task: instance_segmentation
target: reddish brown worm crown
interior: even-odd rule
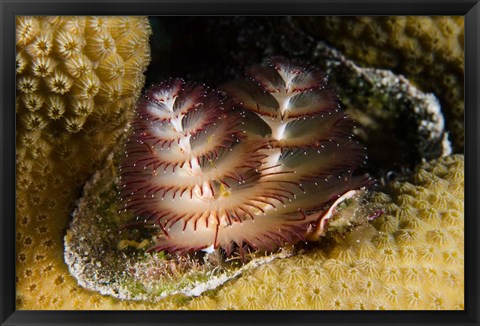
[[[126,144],[125,156],[121,163],[121,194],[126,208],[133,212],[140,224],[157,229],[153,250],[180,253],[202,250],[209,251],[220,247],[229,255],[235,250],[273,250],[287,243],[292,244],[306,239],[309,230],[315,227],[332,202],[347,191],[360,188],[369,183],[366,177],[352,177],[353,170],[366,160],[365,149],[352,139],[352,121],[340,110],[337,95],[326,85],[326,77],[316,69],[304,68],[281,58],[271,59],[271,66],[255,66],[247,70],[250,79],[231,82],[222,87],[223,94],[205,87],[176,79],[151,87],[137,105],[137,114],[132,124],[133,131]]]

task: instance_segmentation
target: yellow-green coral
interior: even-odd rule
[[[336,236],[330,250],[321,249],[264,265],[226,286],[211,297],[200,297],[191,301],[187,308],[196,309],[394,309],[463,309],[464,305],[463,196],[463,156],[457,155],[420,165],[410,182],[392,182],[386,192],[373,194],[371,201],[385,210],[384,214],[369,225],[359,227],[341,236]]]
[[[435,93],[442,103],[443,109],[446,116],[447,126],[457,150],[462,151],[464,142],[464,95],[464,22],[463,17],[437,16],[397,16],[375,17],[362,16],[354,17],[329,16],[321,18],[298,18],[298,22],[311,34],[328,41],[343,52],[347,56],[360,63],[373,67],[386,68],[404,74],[419,85],[422,90]]]
[[[463,156],[456,155],[421,165],[409,181],[391,183],[385,192],[374,193],[370,199],[371,204],[383,209],[385,213],[370,224],[364,225],[333,237],[330,244],[296,256],[271,262],[247,273],[241,277],[228,283],[220,290],[191,299],[179,295],[166,298],[157,303],[149,302],[122,301],[87,291],[77,286],[74,279],[60,265],[60,259],[43,261],[41,270],[30,265],[23,273],[31,280],[18,298],[30,308],[103,309],[431,309],[463,309],[464,268],[463,249],[463,197],[464,171]],[[35,255],[24,259],[42,261],[44,253],[37,251]],[[51,292],[52,287],[59,292]]]
[[[74,308],[73,293],[87,293],[77,286],[63,262],[63,247],[62,238],[74,203],[86,178],[101,164],[126,126],[133,112],[132,108],[144,84],[144,72],[150,60],[149,38],[151,31],[147,17],[45,17],[19,16],[16,21],[17,49],[17,91],[16,106],[17,118],[16,133],[17,155],[17,238],[17,309],[45,309]],[[99,298],[100,303],[101,296],[94,294],[86,302]]]
[[[141,74],[146,64],[146,57],[134,55],[136,51],[148,51],[148,46],[128,47],[132,39],[130,26],[143,26],[138,31],[148,40],[149,29],[146,19],[130,17],[106,24],[112,40],[124,39],[124,44],[114,43],[119,57],[106,55],[96,47],[102,42],[93,41],[91,35],[79,43],[83,50],[77,57],[70,55],[71,60],[62,58],[77,47],[61,47],[55,36],[50,43],[49,31],[56,35],[56,30],[102,31],[97,18],[50,18],[18,17],[19,37],[17,63],[18,74],[17,127],[17,309],[278,309],[282,307],[300,309],[463,309],[463,156],[454,156],[423,166],[409,182],[393,183],[388,193],[378,193],[371,199],[387,212],[371,224],[333,239],[329,250],[321,249],[266,265],[226,285],[219,291],[190,300],[175,295],[156,303],[117,300],[79,287],[64,265],[62,239],[73,201],[88,174],[101,163],[125,125],[129,113],[115,110],[123,104],[125,108],[132,105],[133,101],[117,99],[120,87],[127,92],[138,90],[143,82]],[[52,58],[43,58],[34,64],[32,53],[39,48],[49,52]],[[115,78],[122,75],[122,69],[109,68],[119,66],[120,56],[125,63],[121,85]],[[82,72],[92,69],[97,77],[82,78]],[[58,32],[58,39],[69,39],[72,35]],[[110,38],[105,37],[105,48],[112,49]],[[85,57],[93,59],[91,68]],[[109,105],[110,100],[120,105]]]

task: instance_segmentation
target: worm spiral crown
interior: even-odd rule
[[[251,248],[258,250],[273,250],[286,243],[295,243],[306,238],[309,231],[317,225],[332,201],[351,189],[357,189],[368,183],[368,178],[351,176],[355,167],[365,160],[364,148],[351,139],[352,122],[340,111],[336,94],[327,87],[325,76],[314,69],[306,69],[276,57],[270,67],[255,66],[249,69],[251,80],[236,81],[222,86],[231,99],[224,100],[222,95],[203,86],[187,83],[180,79],[172,80],[150,88],[137,105],[137,116],[133,123],[133,133],[126,145],[126,156],[121,164],[122,196],[126,201],[125,208],[133,211],[142,224],[158,229],[153,250],[184,253],[189,251],[212,250],[221,247],[229,256],[233,250]]]

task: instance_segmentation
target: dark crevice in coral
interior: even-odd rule
[[[325,64],[321,57],[315,57],[315,48],[322,39],[311,34],[306,26],[322,26],[325,17],[272,17],[237,16],[233,17],[151,17],[150,21],[154,32],[151,42],[152,48],[152,61],[147,73],[146,87],[167,77],[182,77],[188,80],[197,81],[215,87],[231,80],[244,76],[244,68],[258,62],[263,62],[273,55],[279,55],[308,62],[323,69]],[[367,147],[369,158],[367,163],[360,172],[366,172],[377,178],[381,178],[386,171],[410,169],[422,160],[423,154],[415,149],[417,121],[411,115],[400,111],[396,121],[403,120],[401,124],[383,120],[380,116],[375,118],[382,129],[368,129],[369,135],[356,134],[357,138]],[[367,93],[360,93],[348,72],[344,74],[340,73],[330,80],[340,94],[343,106],[348,111],[352,108],[367,113],[383,106],[378,102],[378,98],[372,97]]]

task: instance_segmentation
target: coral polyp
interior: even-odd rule
[[[155,228],[154,244],[150,250],[183,253],[200,250],[211,251],[220,248],[229,256],[234,250],[243,255],[245,250],[272,251],[285,244],[292,244],[307,239],[321,227],[333,203],[352,189],[358,189],[370,182],[365,176],[353,177],[352,173],[366,158],[364,148],[351,138],[352,123],[340,109],[336,95],[327,85],[325,75],[312,68],[305,68],[282,59],[273,59],[270,67],[256,66],[248,70],[253,79],[232,82],[223,86],[223,94],[209,88],[176,79],[151,87],[137,104],[137,115],[132,124],[132,133],[126,144],[125,157],[121,163],[121,194],[127,208],[137,216],[138,224]]]

